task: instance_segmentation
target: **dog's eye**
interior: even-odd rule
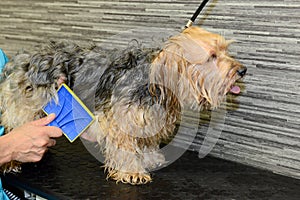
[[[32,86],[27,86],[25,89],[26,94],[27,93],[32,91],[33,90]]]
[[[209,62],[215,60],[217,58],[216,54],[212,54],[208,59],[207,62]]]

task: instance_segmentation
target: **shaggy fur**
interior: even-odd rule
[[[159,144],[173,135],[175,123],[180,117],[180,111],[184,106],[201,109],[205,105],[210,105],[213,109],[218,106],[235,82],[245,74],[246,70],[241,64],[228,55],[227,50],[229,42],[219,35],[211,33],[197,27],[190,27],[178,35],[170,38],[161,49],[144,49],[140,47],[130,47],[122,51],[103,51],[99,46],[86,49],[73,44],[63,43],[52,43],[47,47],[34,53],[22,53],[16,56],[6,67],[0,87],[1,125],[5,126],[6,133],[27,122],[42,116],[41,108],[56,94],[56,90],[61,82],[65,82],[72,88],[77,84],[86,89],[81,92],[86,96],[92,96],[94,111],[97,120],[93,124],[87,131],[87,135],[96,139],[105,157],[104,165],[109,177],[119,182],[135,184],[142,184],[151,181],[150,171],[165,162],[164,157],[159,151]],[[13,162],[4,166],[5,171],[10,171],[17,165]]]

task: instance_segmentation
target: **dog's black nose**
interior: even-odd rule
[[[240,68],[242,69],[237,70],[238,75],[242,77],[245,76],[246,72],[247,72],[247,68],[245,67]]]

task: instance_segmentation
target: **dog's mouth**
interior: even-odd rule
[[[241,90],[239,86],[234,85],[230,88],[229,92],[230,90],[230,93],[234,94],[238,95],[236,94],[240,94]]]
[[[238,76],[237,82],[238,81],[244,77],[246,75],[247,69],[246,67],[241,67],[240,69],[236,71],[236,73]],[[236,94],[240,94],[241,90],[242,89],[238,86],[234,84],[230,87],[229,91],[230,93],[238,95]]]

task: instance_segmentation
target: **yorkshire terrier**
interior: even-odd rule
[[[105,157],[104,166],[109,177],[119,182],[134,184],[142,184],[152,181],[150,171],[165,162],[164,154],[158,153],[161,142],[166,141],[173,136],[176,123],[180,118],[181,110],[183,106],[203,108],[209,106],[213,108],[218,107],[228,92],[239,93],[241,89],[233,84],[245,75],[247,69],[229,55],[227,49],[231,41],[227,41],[221,36],[193,26],[172,37],[159,49],[148,49],[140,47],[130,47],[122,51],[105,51],[98,47],[82,48],[77,45],[64,42],[60,43],[51,42],[48,46],[33,53],[19,53],[7,65],[2,75],[2,80],[0,87],[1,125],[5,127],[6,133],[27,122],[43,116],[42,108],[56,95],[56,90],[62,82],[74,89],[74,84],[85,85],[86,91],[94,87],[94,113],[96,120],[86,132],[89,137],[96,139]],[[11,171],[18,166],[15,161],[2,166],[5,171]]]

